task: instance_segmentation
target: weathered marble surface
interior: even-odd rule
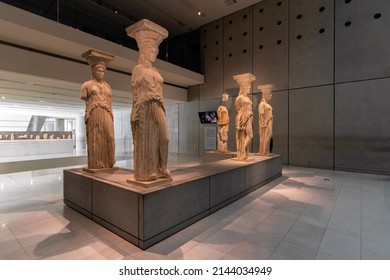
[[[273,133],[273,116],[272,107],[269,103],[272,97],[272,92],[275,88],[275,86],[271,84],[267,84],[265,85],[259,85],[258,88],[262,93],[262,99],[258,106],[259,120],[259,135],[260,139],[259,154],[262,155],[270,155],[270,143]]]
[[[114,59],[114,55],[91,49],[80,55],[86,59],[91,67],[92,73],[91,79],[83,84],[81,88],[81,94],[80,98],[86,102],[85,117],[88,155],[88,168],[92,169],[107,168],[113,167],[115,163],[115,148],[114,125],[112,106],[112,91],[110,85],[104,81],[104,77],[108,64]]]
[[[239,94],[235,101],[236,115],[236,134],[237,156],[237,160],[248,160],[249,147],[252,141],[253,137],[253,132],[252,125],[253,119],[252,102],[248,95],[251,89],[251,83],[257,78],[250,73],[245,73],[243,74],[233,76],[233,79],[239,84],[240,88]]]
[[[218,151],[221,152],[226,152],[228,151],[227,147],[228,143],[229,120],[228,109],[224,106],[219,106],[217,111],[218,121],[218,130],[217,134],[218,146]]]
[[[161,178],[170,178],[170,173],[167,167],[169,139],[162,85],[164,80],[157,69],[152,66],[155,61],[158,53],[158,49],[160,42],[168,36],[168,32],[162,27],[148,20],[144,19],[126,28],[128,36],[136,39],[140,54],[138,62],[132,71],[131,88],[133,99],[131,118],[131,125],[133,138],[134,152],[134,179],[137,181],[151,181]]]

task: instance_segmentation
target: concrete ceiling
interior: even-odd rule
[[[134,19],[147,18],[165,27],[169,32],[171,37],[193,30],[203,25],[261,1],[251,0],[161,0],[157,1],[151,0],[116,0],[114,1],[91,1],[103,4],[109,3],[109,7],[125,15],[130,15]],[[67,111],[73,110],[79,112],[84,106],[79,97],[80,84],[46,77],[23,74],[19,72],[6,71],[0,66],[0,106],[15,106],[29,108],[48,108]],[[54,38],[49,30],[29,30],[28,16],[23,19],[15,19],[4,10],[6,4],[0,3],[1,7],[0,20],[2,27],[0,31],[0,37],[2,41],[20,45],[25,47],[44,51],[72,59],[80,60],[80,53],[94,44],[95,37],[85,33],[86,42],[73,41],[69,34],[77,32],[84,33],[77,30],[71,30],[71,32],[58,32],[58,37]],[[202,78],[197,74],[164,62],[159,61],[156,66],[162,74],[166,82],[184,87],[201,83]],[[129,49],[117,45],[117,58],[111,67],[120,71],[128,71],[132,64],[135,65],[137,58],[137,54],[134,50],[129,57]],[[113,106],[119,108],[129,106],[129,93],[119,90]],[[15,26],[17,20],[26,22],[21,26]],[[196,12],[203,13],[199,16]],[[36,18],[35,14],[31,16]]]

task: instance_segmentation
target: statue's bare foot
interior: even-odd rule
[[[162,173],[161,177],[164,178],[171,178],[170,171],[168,169],[164,169],[162,172]]]
[[[157,179],[157,176],[154,174],[150,175],[149,175],[146,180],[147,181],[153,181]]]

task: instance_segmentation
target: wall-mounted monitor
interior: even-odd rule
[[[212,123],[216,124],[218,120],[217,113],[216,111],[206,111],[204,112],[198,112],[200,120],[201,123],[204,124],[208,123]]]

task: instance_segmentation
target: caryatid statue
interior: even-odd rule
[[[92,77],[81,86],[81,99],[86,102],[85,114],[84,118],[86,126],[86,131],[88,158],[88,169],[93,169],[112,168],[115,163],[115,150],[114,123],[112,105],[112,90],[108,83],[104,82],[104,77],[108,64],[115,59],[113,55],[100,51],[91,49],[81,54],[82,58],[86,59],[90,66],[92,73]]]
[[[259,120],[259,136],[260,138],[259,155],[265,156],[270,154],[270,144],[273,132],[273,117],[272,108],[269,103],[272,97],[272,92],[275,88],[275,86],[271,84],[264,85],[260,85],[257,87],[262,93],[262,99],[258,106]]]
[[[136,39],[139,50],[139,59],[137,65],[132,69],[131,88],[133,99],[131,117],[131,125],[134,149],[134,179],[137,181],[151,181],[161,178],[170,178],[170,173],[167,168],[168,154],[168,129],[164,104],[163,91],[163,78],[157,69],[152,66],[155,61],[159,50],[159,45],[168,35],[168,31],[155,23],[144,19],[126,28],[128,36]]]
[[[238,84],[240,88],[239,93],[235,101],[236,114],[236,118],[235,122],[236,126],[236,134],[237,156],[237,160],[244,160],[248,159],[249,151],[249,147],[251,143],[253,138],[253,134],[252,125],[253,119],[252,102],[248,95],[251,89],[251,84],[256,78],[253,74],[249,73],[242,74],[233,76],[233,78]]]
[[[229,116],[227,108],[225,106],[221,105],[220,107],[219,105],[217,112],[218,120],[217,125],[218,123],[218,132],[217,136],[218,142],[218,151],[221,152],[226,152],[228,151],[227,147],[228,141],[229,121]],[[225,102],[228,100],[228,94],[222,94],[222,101]]]

